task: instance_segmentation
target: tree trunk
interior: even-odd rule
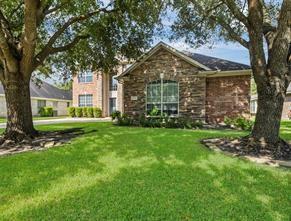
[[[33,137],[38,133],[34,128],[32,119],[32,115],[30,95],[30,79],[24,79],[20,73],[16,73],[18,74],[13,74],[13,77],[10,77],[10,79],[3,82],[4,89],[5,93],[7,110],[7,123],[6,130],[4,134],[4,138],[13,140],[18,142],[28,137]]]
[[[278,92],[274,87],[263,87],[260,89],[258,89],[258,107],[254,127],[252,131],[251,137],[261,144],[260,145],[263,149],[266,145],[271,146],[277,145],[280,140],[281,140],[279,136],[280,125],[283,107],[286,92],[282,91]]]

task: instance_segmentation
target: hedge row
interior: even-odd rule
[[[85,117],[94,118],[92,117],[98,118],[102,117],[102,110],[100,108],[94,107],[69,107],[68,110],[68,115],[72,117]]]
[[[39,115],[42,117],[52,117],[53,115],[53,107],[49,107],[49,106],[47,107],[41,107],[39,110]]]

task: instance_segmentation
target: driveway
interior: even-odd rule
[[[57,119],[39,120],[34,120],[34,125],[45,125],[52,124],[69,123],[80,123],[85,122],[83,123],[90,122],[110,122],[111,120],[111,118],[59,118],[61,119]],[[0,128],[6,128],[6,123],[0,123]]]

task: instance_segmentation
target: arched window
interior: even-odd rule
[[[147,86],[147,102],[146,106],[147,110],[147,114],[149,114],[153,109],[157,109],[158,110],[158,114],[165,114],[169,116],[178,115],[179,109],[178,111],[179,105],[179,87],[177,82],[176,81],[164,80],[157,80],[159,81],[154,81],[150,82]]]

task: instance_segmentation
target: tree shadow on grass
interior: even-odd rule
[[[16,220],[27,220],[36,218],[40,220],[172,220],[289,220],[291,212],[290,203],[290,174],[275,176],[274,171],[255,167],[242,162],[238,163],[221,155],[210,155],[208,159],[200,161],[194,161],[192,166],[159,161],[153,158],[131,159],[120,158],[116,155],[103,157],[101,161],[106,162],[104,170],[95,173],[84,171],[78,187],[75,177],[70,177],[66,182],[74,184],[68,186],[71,191],[60,192],[57,186],[64,186],[64,182],[44,193],[33,197],[25,202],[17,202],[20,210],[6,210],[3,215]],[[115,166],[109,163],[115,158]],[[217,157],[222,163],[216,165]]]
[[[29,153],[2,159],[0,163],[1,178],[0,189],[0,201],[3,202],[0,211],[3,220],[27,220],[31,219],[48,220],[99,220],[118,219],[125,220],[156,219],[179,220],[183,219],[210,220],[232,219],[237,220],[275,220],[280,218],[285,219],[290,213],[290,173],[282,170],[271,169],[240,160],[213,153],[207,150],[199,143],[200,139],[206,136],[218,136],[227,135],[222,132],[210,131],[192,131],[153,129],[111,127],[106,124],[90,125],[86,127],[86,132],[96,128],[98,131],[74,139],[72,144],[42,152]],[[236,135],[233,131],[230,135]]]

